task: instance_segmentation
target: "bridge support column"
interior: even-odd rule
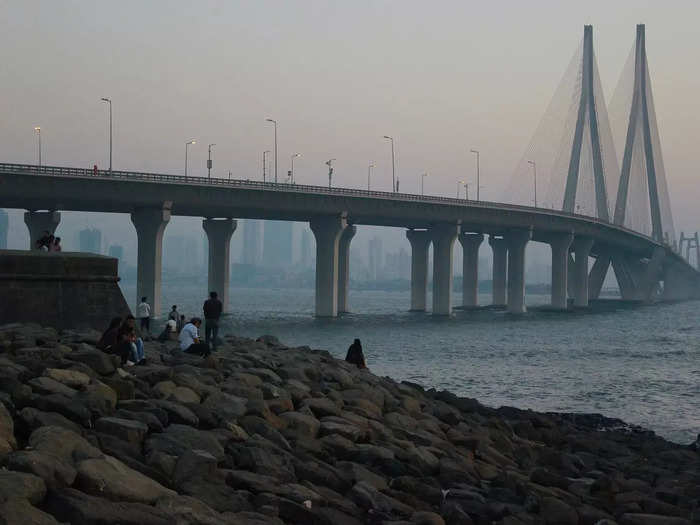
[[[441,224],[431,228],[430,232],[433,244],[433,315],[451,315],[452,311],[451,296],[453,269],[453,251],[454,243],[459,232],[460,226],[452,224]]]
[[[309,222],[316,241],[316,263],[315,316],[320,317],[336,317],[338,312],[338,266],[339,242],[341,234],[347,225],[346,214],[317,218]]]
[[[492,248],[493,255],[492,276],[492,305],[497,306],[506,306],[506,288],[507,266],[507,253],[508,247],[505,239],[496,237],[492,234],[489,237],[489,243]]]
[[[604,253],[598,253],[598,254],[589,274],[589,300],[599,298],[611,261],[611,255]]]
[[[228,311],[229,290],[230,276],[230,244],[231,238],[237,227],[237,221],[230,218],[224,219],[219,219],[207,218],[202,221],[203,228],[207,235],[208,243],[208,291],[216,291],[223,305],[224,312]]]
[[[428,267],[428,252],[431,241],[430,232],[426,230],[407,230],[406,235],[411,245],[411,304],[410,311],[426,311],[427,297]]]
[[[527,244],[532,236],[532,230],[512,230],[506,233],[504,237],[507,243],[508,249],[508,298],[507,306],[509,312],[518,314],[525,313],[526,309],[525,304],[525,252]]]
[[[352,225],[348,225],[343,231],[339,239],[338,276],[338,313],[345,313],[349,312],[348,303],[349,277],[349,253],[351,240],[356,235],[356,226]]]
[[[549,242],[551,249],[551,304],[552,308],[563,310],[567,310],[567,293],[569,254],[569,249],[573,240],[573,234],[569,233],[562,233],[560,234],[552,234],[551,239]]]
[[[586,237],[576,237],[573,242],[574,260],[574,307],[587,307],[589,303],[589,263],[588,259],[594,240]]]
[[[44,212],[34,211],[27,211],[24,215],[24,219],[29,231],[29,250],[37,250],[36,241],[42,237],[44,231],[48,231],[50,234],[54,234],[60,222],[61,214],[56,211],[48,211]]]
[[[151,306],[151,313],[154,317],[160,314],[161,300],[162,241],[164,230],[170,219],[170,206],[160,208],[140,208],[131,213],[131,219],[136,229],[138,240],[137,267],[137,291],[136,302],[138,303],[141,297],[146,297]]]
[[[478,306],[478,256],[479,248],[484,238],[483,234],[462,233],[458,237],[463,249],[463,284],[462,291],[464,308],[472,308]]]

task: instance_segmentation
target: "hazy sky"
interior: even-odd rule
[[[455,195],[458,179],[474,179],[473,147],[481,151],[483,199],[498,200],[582,37],[583,24],[593,24],[596,52],[604,90],[609,98],[634,41],[636,23],[646,23],[648,56],[668,181],[678,231],[699,229],[697,169],[700,78],[699,1],[563,1],[497,2],[377,0],[204,2],[200,1],[0,1],[0,160],[10,162],[36,162],[35,126],[42,126],[44,164],[107,167],[107,108],[100,97],[114,99],[114,168],[179,173],[183,171],[185,142],[194,138],[199,142],[190,149],[190,173],[205,174],[206,144],[215,142],[213,175],[260,179],[262,150],[272,148],[272,127],[264,118],[279,120],[279,176],[287,173],[291,154],[301,152],[294,166],[299,183],[326,184],[325,159],[336,157],[336,185],[364,188],[368,163],[374,162],[373,188],[389,190],[391,185],[391,156],[385,134],[395,136],[401,191],[418,191],[419,174],[427,170],[426,193]]]

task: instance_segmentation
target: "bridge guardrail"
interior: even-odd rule
[[[479,200],[479,201],[438,196],[429,196],[338,187],[330,188],[321,186],[255,181],[247,179],[227,179],[151,173],[113,170],[99,170],[83,168],[48,166],[41,166],[26,164],[0,163],[0,173],[25,173],[63,177],[96,178],[104,180],[123,180],[159,183],[172,183],[205,186],[220,186],[256,188],[268,191],[275,191],[299,193],[312,193],[336,196],[366,197],[419,202],[448,204],[506,210],[544,213],[554,216],[573,218],[617,229],[642,238],[657,245],[667,246],[646,235],[595,217],[545,208],[537,208],[528,206]]]

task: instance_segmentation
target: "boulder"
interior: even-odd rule
[[[56,412],[66,417],[66,418],[79,424],[87,426],[91,418],[91,412],[83,402],[75,396],[71,398],[61,394],[52,394],[38,397],[31,400],[30,405],[45,412]]]
[[[85,348],[80,350],[74,351],[67,355],[66,358],[70,360],[82,363],[88,366],[100,375],[109,375],[115,372],[116,368],[112,356],[95,349]]]
[[[158,451],[178,457],[185,453],[186,451],[194,449],[203,450],[209,453],[215,458],[217,462],[224,459],[224,449],[217,439],[206,431],[198,430],[186,425],[172,424],[166,428],[164,432],[159,434],[155,434],[148,438],[145,443],[145,452]]]
[[[414,513],[414,509],[396,499],[382,493],[368,483],[362,481],[355,484],[349,492],[349,496],[360,508],[387,513],[394,516],[401,517],[409,517]]]
[[[0,470],[0,503],[12,499],[24,499],[33,504],[39,504],[44,498],[47,490],[45,482],[42,478],[30,473]]]
[[[71,397],[77,394],[77,391],[70,387],[50,377],[37,377],[29,380],[27,383],[31,387],[33,391],[42,395],[57,394],[62,394],[68,397]]]
[[[445,525],[445,522],[441,516],[433,512],[425,511],[417,511],[412,514],[410,518],[410,523],[417,525]]]
[[[56,489],[71,486],[74,482],[77,475],[77,472],[69,460],[60,458],[52,454],[33,450],[15,451],[7,457],[7,464],[10,469],[33,474],[41,478],[49,488]]]
[[[116,417],[102,417],[95,422],[95,429],[99,432],[105,433],[127,442],[135,444],[140,444],[144,439],[148,431],[148,426],[142,422],[129,419],[124,419]]]
[[[307,398],[302,402],[301,407],[308,407],[315,416],[320,419],[326,416],[339,416],[341,411],[337,404],[325,397],[323,398]]]
[[[61,427],[51,426],[44,426],[38,428],[31,433],[29,440],[29,445],[35,450],[65,461],[70,464],[86,459],[101,458],[104,456],[100,450],[92,445],[81,436],[71,431]]]
[[[72,388],[78,388],[86,386],[90,383],[90,376],[79,371],[66,369],[48,368],[44,370],[43,375]]]
[[[99,381],[95,381],[86,387],[83,391],[79,393],[77,397],[95,414],[103,416],[112,414],[116,407],[118,399],[117,393],[109,386]]]
[[[114,413],[114,417],[123,419],[127,419],[141,422],[147,426],[149,432],[162,432],[164,428],[162,423],[157,416],[150,412],[142,412],[119,409]]]
[[[233,521],[232,517],[225,517],[203,502],[190,496],[180,495],[175,496],[168,496],[160,498],[156,503],[155,508],[163,511],[175,518],[176,522],[191,525],[217,525],[222,524],[237,525],[239,521]]]
[[[0,522],[3,525],[60,525],[53,516],[42,511],[31,505],[28,500],[15,498],[4,502],[0,502]]]
[[[220,425],[229,422],[236,423],[236,421],[246,413],[246,399],[221,392],[209,396],[202,404],[203,407],[210,410],[218,420]]]
[[[282,420],[286,422],[286,428],[283,433],[295,439],[304,438],[309,438],[313,439],[317,437],[319,431],[321,426],[319,420],[312,416],[299,413],[300,412],[286,412],[279,416]]]
[[[199,424],[199,419],[190,409],[178,403],[165,400],[150,400],[155,406],[164,410],[167,414],[168,420],[172,423],[188,425],[195,427]]]
[[[543,497],[540,502],[540,515],[546,525],[577,525],[579,521],[578,514],[575,509],[566,503],[558,499],[551,497]]]
[[[207,478],[195,477],[184,481],[179,488],[181,492],[203,502],[218,512],[235,512],[248,511],[252,510],[251,499],[251,495],[248,491],[242,490],[237,490],[225,484],[225,477],[219,472],[215,475]]]
[[[4,451],[6,453],[17,447],[16,440],[14,434],[14,422],[9,412],[2,402],[0,402],[0,457]]]
[[[103,496],[114,501],[126,501],[152,504],[161,496],[175,495],[176,493],[138,472],[128,467],[118,460],[110,456],[99,459],[88,459],[81,461],[77,464],[78,474],[75,485],[88,494]]]
[[[19,416],[22,421],[27,427],[31,431],[42,426],[58,426],[71,431],[79,435],[82,433],[82,428],[77,424],[56,412],[46,412],[30,407],[26,407],[19,411]]]
[[[134,381],[120,378],[115,376],[109,377],[104,377],[100,380],[116,392],[118,400],[129,400],[135,398],[136,388]]]
[[[619,524],[622,525],[691,525],[691,521],[685,518],[639,513],[624,513],[619,519]]]
[[[192,450],[186,450],[177,460],[174,471],[173,477],[175,485],[178,486],[184,481],[197,476],[211,477],[216,470],[218,461],[214,456],[205,450],[194,449]]]

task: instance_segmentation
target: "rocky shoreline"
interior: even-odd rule
[[[700,522],[700,455],[694,447],[670,443],[648,431],[597,415],[544,414],[507,407],[493,409],[445,391],[425,390],[417,385],[378,377],[334,358],[327,351],[286,347],[272,336],[251,340],[228,335],[217,353],[205,359],[178,353],[175,343],[146,342],[147,365],[122,369],[114,357],[95,349],[98,332],[63,331],[20,324],[0,326],[0,524],[17,524],[260,525],[264,524],[337,525],[382,524],[459,525],[480,524],[683,525]]]

